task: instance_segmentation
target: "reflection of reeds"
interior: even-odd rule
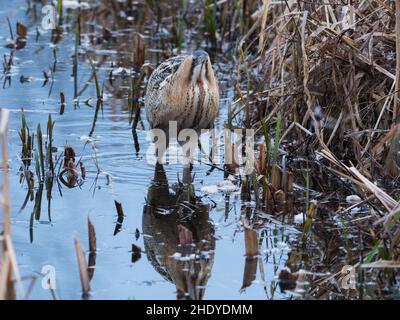
[[[93,61],[91,60],[90,59],[90,63],[92,70],[93,76],[95,81],[96,91],[97,98],[98,100],[102,100],[102,96],[101,89],[99,82],[98,76],[97,74],[97,70],[95,65]]]
[[[95,128],[97,120],[98,114],[103,105],[103,91],[100,86],[96,67],[93,61],[91,60],[90,59],[90,63],[92,70],[92,77],[94,78],[96,90],[97,99],[96,103],[95,112],[93,120],[91,129],[89,133],[89,138],[93,135]]]
[[[95,112],[94,115],[92,123],[92,126],[88,136],[91,137],[92,137],[93,134],[95,129],[98,116],[98,114],[102,106],[102,100],[100,99],[99,98],[96,102]]]
[[[96,235],[94,226],[90,218],[88,216],[88,228],[89,248],[89,254],[87,271],[89,279],[90,280],[92,280],[94,273],[96,261],[96,252],[97,248],[96,241]]]
[[[116,201],[114,201],[118,216],[117,221],[114,232],[114,236],[118,234],[120,231],[122,227],[122,224],[124,220],[124,215],[122,205],[120,202]]]
[[[245,218],[243,222],[244,226],[244,230],[245,248],[246,251],[245,254],[246,257],[255,257],[257,256],[259,252],[258,243],[258,235],[256,231],[249,226],[247,221]]]
[[[73,58],[73,69],[74,87],[74,98],[75,100],[78,96],[78,52],[80,40],[80,37],[78,33],[75,36],[75,46]]]

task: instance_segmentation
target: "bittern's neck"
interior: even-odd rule
[[[192,83],[195,84],[199,82],[203,82],[206,81],[207,77],[208,67],[208,62],[206,61],[202,63],[195,66],[194,67],[192,71],[191,80]]]

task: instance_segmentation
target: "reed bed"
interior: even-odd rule
[[[297,210],[304,215],[303,244],[326,242],[329,236],[335,245],[343,246],[344,250],[328,247],[324,254],[305,249],[314,258],[318,257],[331,267],[324,269],[338,275],[344,263],[361,269],[358,280],[369,271],[385,279],[380,285],[394,285],[398,269],[383,266],[398,263],[400,244],[398,179],[400,175],[399,165],[400,135],[398,103],[400,40],[398,36],[400,1],[352,1],[347,4],[337,1],[265,1],[251,14],[252,26],[237,42],[237,99],[231,108],[237,126],[255,128],[259,134],[260,154],[258,162],[266,162],[266,172],[272,172],[275,163],[282,169],[294,171],[296,181],[300,187],[296,192]],[[342,218],[355,207],[366,204],[370,207],[367,217],[351,220],[339,227],[330,221],[333,203],[350,193],[360,195],[360,202],[344,212],[339,208],[337,212]],[[314,297],[343,297],[343,290],[326,277],[307,292]],[[272,175],[258,171],[257,183],[253,185],[253,191],[262,188],[262,194],[271,192],[265,186],[274,185]],[[287,214],[286,208],[276,210],[276,201],[265,204],[269,196],[262,198],[261,207],[269,213]],[[362,263],[378,261],[375,265]],[[298,266],[291,271],[297,275]]]
[[[240,41],[238,48],[238,80],[241,90],[240,97],[235,104],[236,108],[250,106],[252,124],[257,125],[264,119],[268,122],[273,122],[278,112],[285,119],[283,125],[285,130],[282,139],[291,140],[295,145],[303,144],[302,151],[315,150],[323,147],[342,155],[344,159],[353,161],[362,170],[367,170],[371,175],[384,173],[392,176],[394,168],[388,168],[384,161],[386,145],[392,140],[384,137],[389,133],[393,138],[398,132],[389,132],[398,122],[396,91],[396,78],[400,77],[396,71],[396,52],[395,13],[394,2],[386,1],[359,1],[353,6],[346,6],[334,1],[310,1],[306,3],[291,1],[274,2],[264,1],[264,5],[252,15],[255,20],[252,28]]]

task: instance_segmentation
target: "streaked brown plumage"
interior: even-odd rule
[[[211,128],[218,113],[219,105],[219,93],[218,84],[214,74],[208,54],[204,51],[199,50],[194,52],[190,55],[173,57],[160,64],[154,71],[151,76],[148,83],[145,103],[145,107],[148,120],[152,128],[159,128],[164,130],[168,130],[169,121],[177,121],[178,130],[189,128],[198,129],[206,129]]]

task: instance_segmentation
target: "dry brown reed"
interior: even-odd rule
[[[25,296],[14,249],[12,240],[11,225],[11,215],[9,193],[8,159],[7,152],[7,136],[9,112],[7,109],[0,109],[0,139],[2,154],[3,185],[2,186],[1,200],[3,208],[3,233],[0,239],[2,243],[2,252],[0,264],[0,300],[12,300],[16,298],[15,282],[18,285],[19,293],[21,297]]]
[[[331,182],[323,179],[335,180],[337,185],[347,186],[362,197],[361,204],[369,204],[370,214],[364,219],[353,219],[351,229],[361,233],[352,236],[361,240],[363,249],[357,258],[348,252],[346,259],[352,266],[360,266],[364,260],[363,268],[390,268],[397,265],[400,252],[400,210],[398,184],[400,173],[400,131],[399,116],[400,50],[400,1],[352,1],[353,6],[340,1],[294,1],[274,1],[265,0],[251,13],[252,23],[240,39],[237,49],[237,99],[232,106],[232,114],[237,126],[246,127],[250,125],[261,133],[266,126],[272,138],[278,137],[281,150],[275,167],[268,168],[269,159],[262,155],[258,156],[268,165],[257,163],[258,173],[285,167],[293,171],[297,183],[305,185],[306,201],[304,212],[309,212],[315,204],[309,202],[308,185],[310,178],[315,190],[328,194]],[[265,138],[260,134],[258,143],[265,146],[259,148],[260,152],[270,154],[269,136],[264,133]],[[319,225],[309,225],[303,229],[316,234],[327,231],[326,222]],[[353,248],[356,241],[344,239],[346,235],[342,233],[344,247]],[[261,186],[277,184],[273,181],[278,175],[267,175],[267,180]],[[276,121],[282,121],[282,134],[272,130]],[[316,172],[304,181],[303,173],[310,168]],[[330,270],[334,272],[340,271],[339,264],[332,264]],[[313,214],[309,221],[324,219]],[[353,232],[344,228],[342,232]],[[310,290],[315,295],[317,291]]]
[[[264,1],[264,6],[253,13],[255,28],[251,28],[239,44],[240,80],[241,93],[235,107],[239,108],[245,105],[251,105],[252,123],[257,124],[264,118],[271,120],[279,111],[283,115],[285,128],[290,128],[291,132],[286,132],[285,137],[300,144],[309,139],[307,132],[312,134],[312,140],[303,146],[311,146],[312,150],[328,148],[335,154],[342,154],[344,159],[354,161],[360,170],[368,170],[373,175],[384,165],[385,149],[371,158],[372,147],[378,144],[387,131],[396,124],[397,97],[396,84],[396,40],[394,7],[390,1],[362,1],[352,7],[345,6],[335,1],[294,1],[278,2]]]

